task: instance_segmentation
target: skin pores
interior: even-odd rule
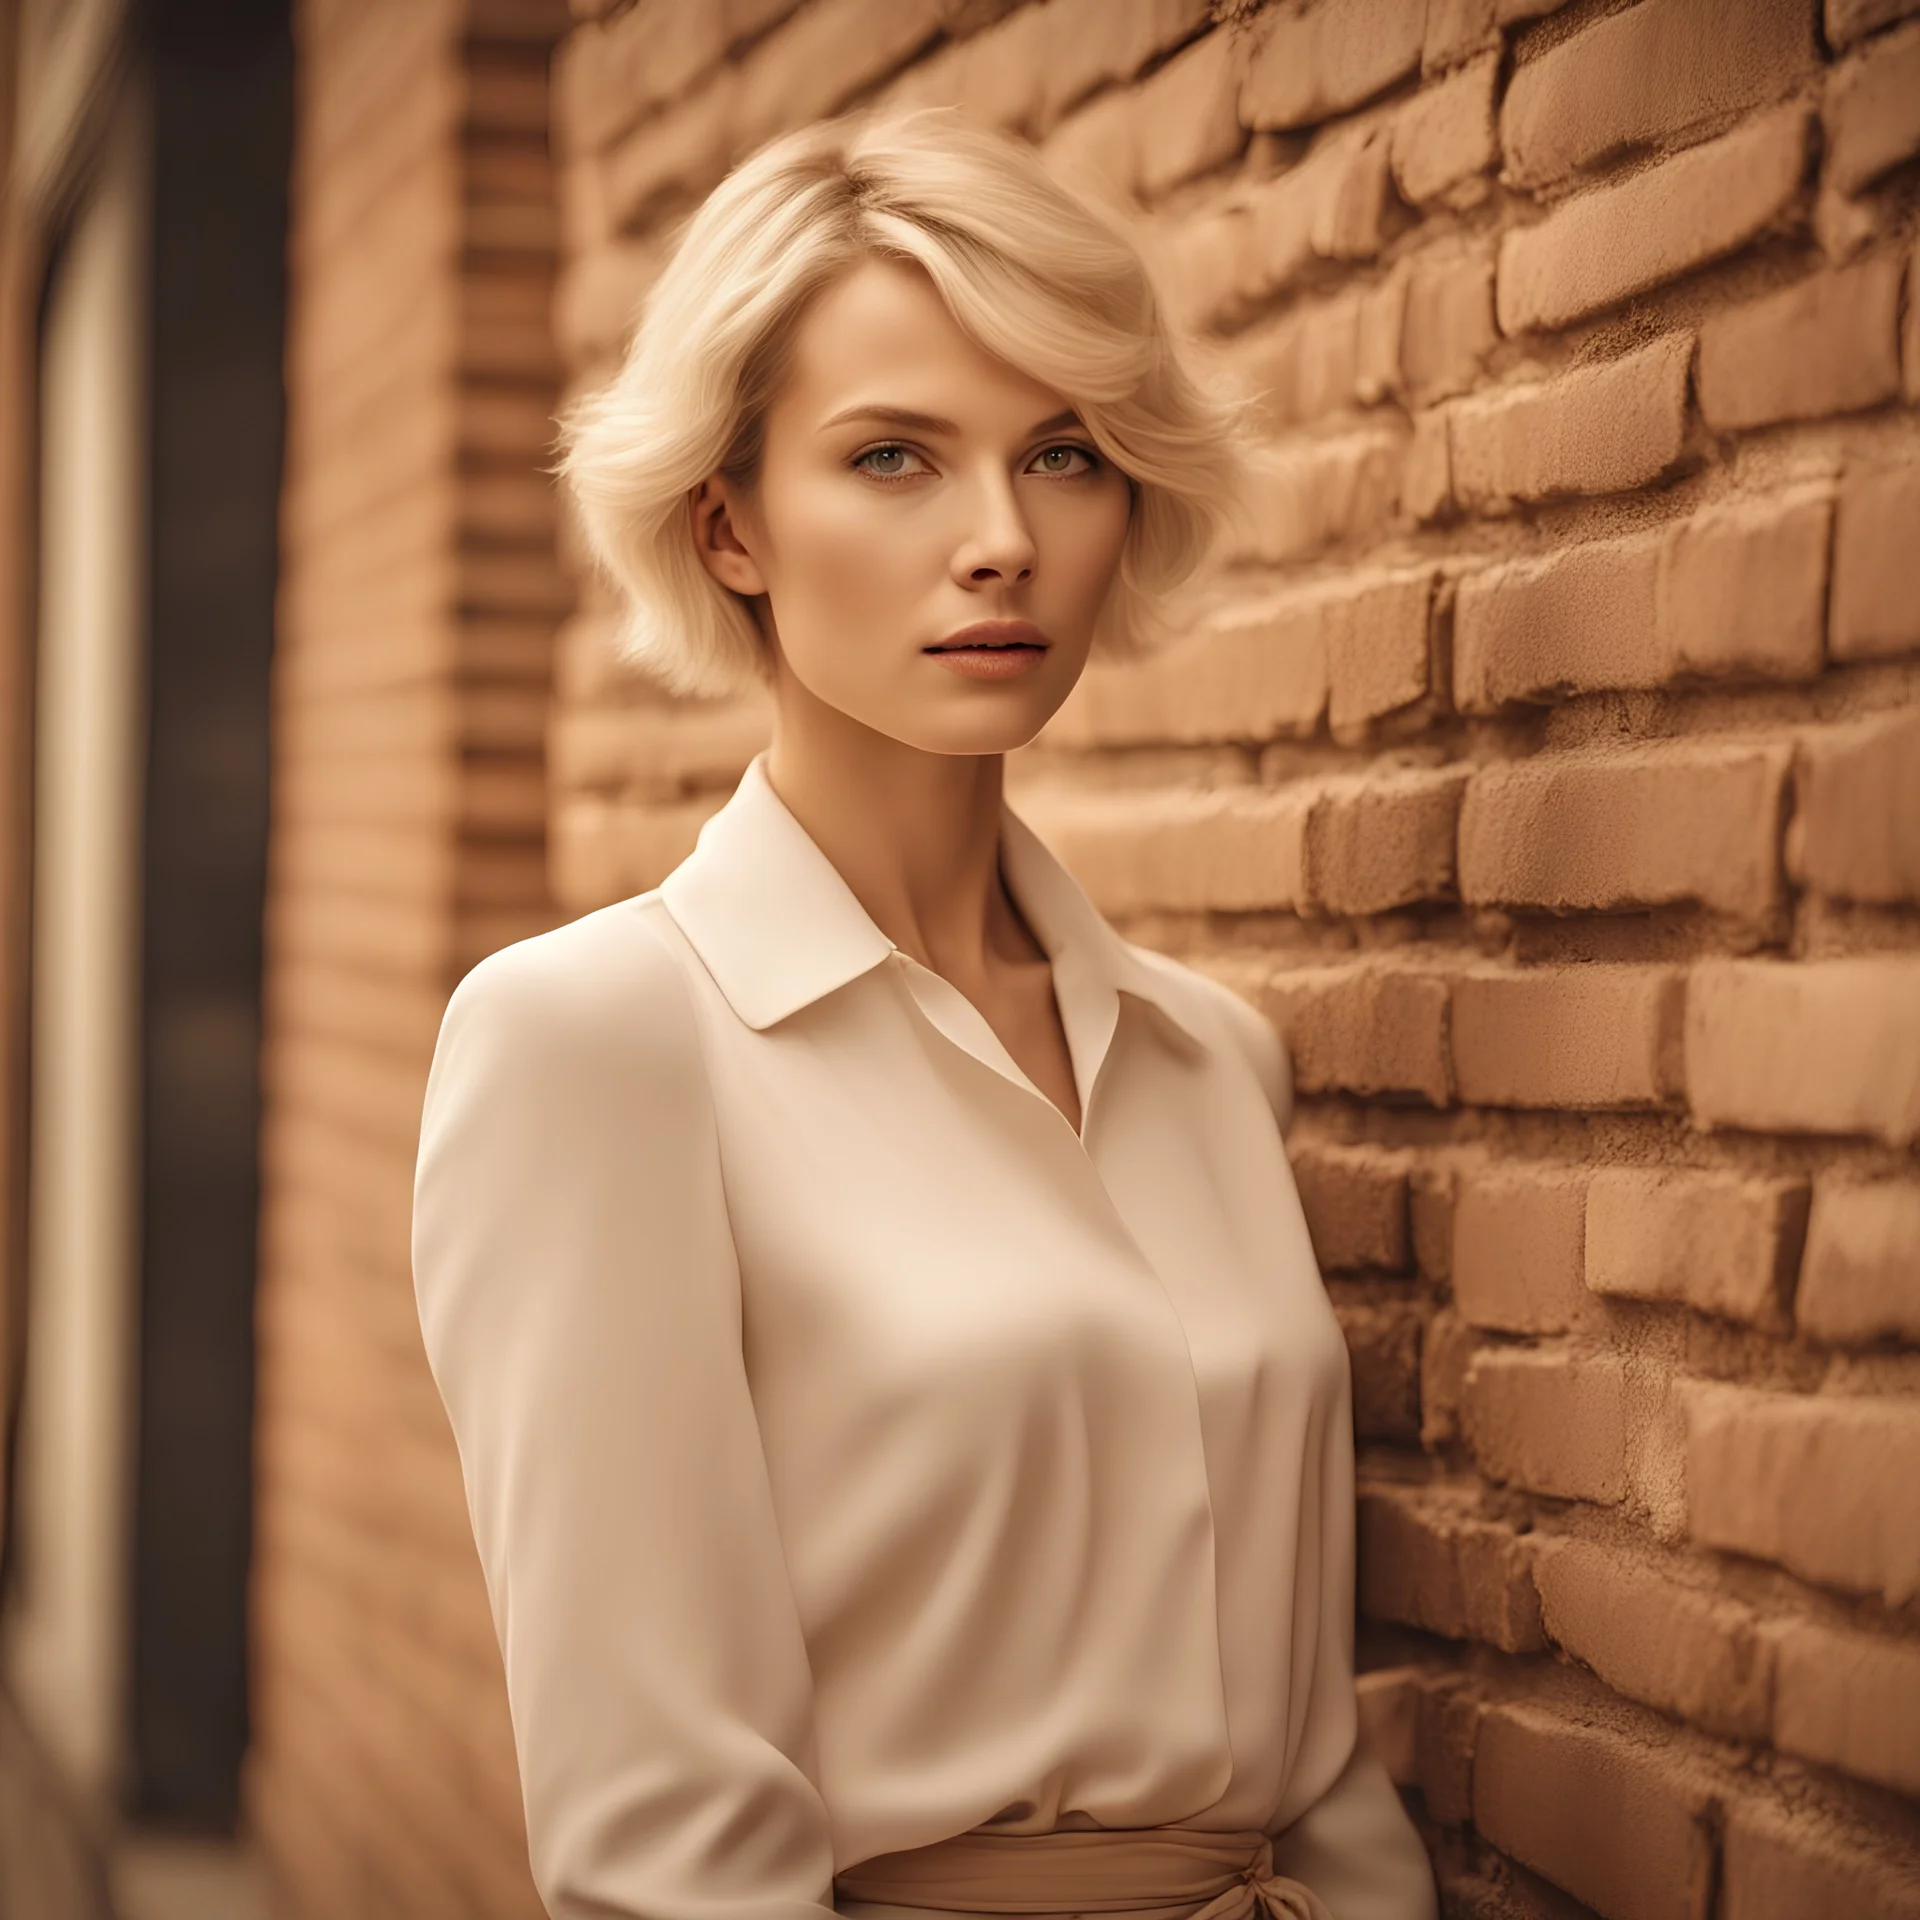
[[[1127,479],[1104,460],[1060,396],[982,349],[960,328],[923,272],[901,263],[870,259],[822,292],[798,323],[784,383],[766,418],[761,469],[748,490],[710,479],[695,498],[696,535],[710,572],[733,591],[763,599],[775,651],[775,692],[784,723],[805,725],[815,705],[884,737],[934,755],[996,755],[1028,742],[1068,696],[1081,671],[1126,538],[1132,501]],[[1013,654],[974,656],[970,674],[931,650],[978,623],[1001,623],[993,639],[1033,642]]]

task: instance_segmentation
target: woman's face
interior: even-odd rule
[[[934,753],[991,755],[1025,744],[1060,706],[1080,674],[1127,535],[1132,495],[1059,395],[986,352],[961,330],[923,272],[875,259],[861,265],[814,300],[797,328],[786,383],[768,413],[757,482],[745,491],[716,476],[695,495],[695,533],[710,573],[734,592],[764,597],[775,649],[779,699],[811,696],[881,734]]]

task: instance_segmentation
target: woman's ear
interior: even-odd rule
[[[765,594],[768,589],[760,567],[740,538],[734,520],[736,501],[733,487],[722,477],[714,474],[701,481],[692,493],[690,505],[694,546],[712,579],[735,593],[751,599]]]

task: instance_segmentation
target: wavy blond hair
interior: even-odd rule
[[[764,669],[763,643],[748,604],[709,577],[691,539],[691,492],[715,471],[750,485],[756,472],[765,414],[781,383],[795,326],[813,296],[864,259],[879,257],[917,264],[976,343],[1068,400],[1101,452],[1133,482],[1133,510],[1119,571],[1095,635],[1097,651],[1127,654],[1161,637],[1170,593],[1200,569],[1233,514],[1241,466],[1235,409],[1200,383],[1167,322],[1138,249],[1119,229],[1058,183],[1025,145],[937,108],[899,116],[849,115],[776,139],[733,170],[691,219],[648,298],[618,374],[567,414],[561,467],[594,554],[627,605],[622,651],[673,690],[710,694],[733,692]]]

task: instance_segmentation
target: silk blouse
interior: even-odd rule
[[[966,997],[890,943],[753,763],[691,855],[659,888],[492,955],[461,982],[446,1012],[426,1097],[416,1188],[413,1262],[426,1351],[450,1416],[505,1666],[535,1883],[555,1920],[821,1920],[839,1868],[984,1826],[1010,1833],[1182,1823],[1276,1835],[1275,1860],[1345,1920],[1431,1920],[1434,1892],[1421,1846],[1381,1765],[1357,1742],[1352,1650],[1354,1511],[1349,1372],[1280,1137],[1292,1101],[1286,1053],[1270,1025],[1222,986],[1121,938],[1014,812],[1003,813],[1002,875],[1048,957],[1084,1117],[1080,1131],[1025,1076]]]

